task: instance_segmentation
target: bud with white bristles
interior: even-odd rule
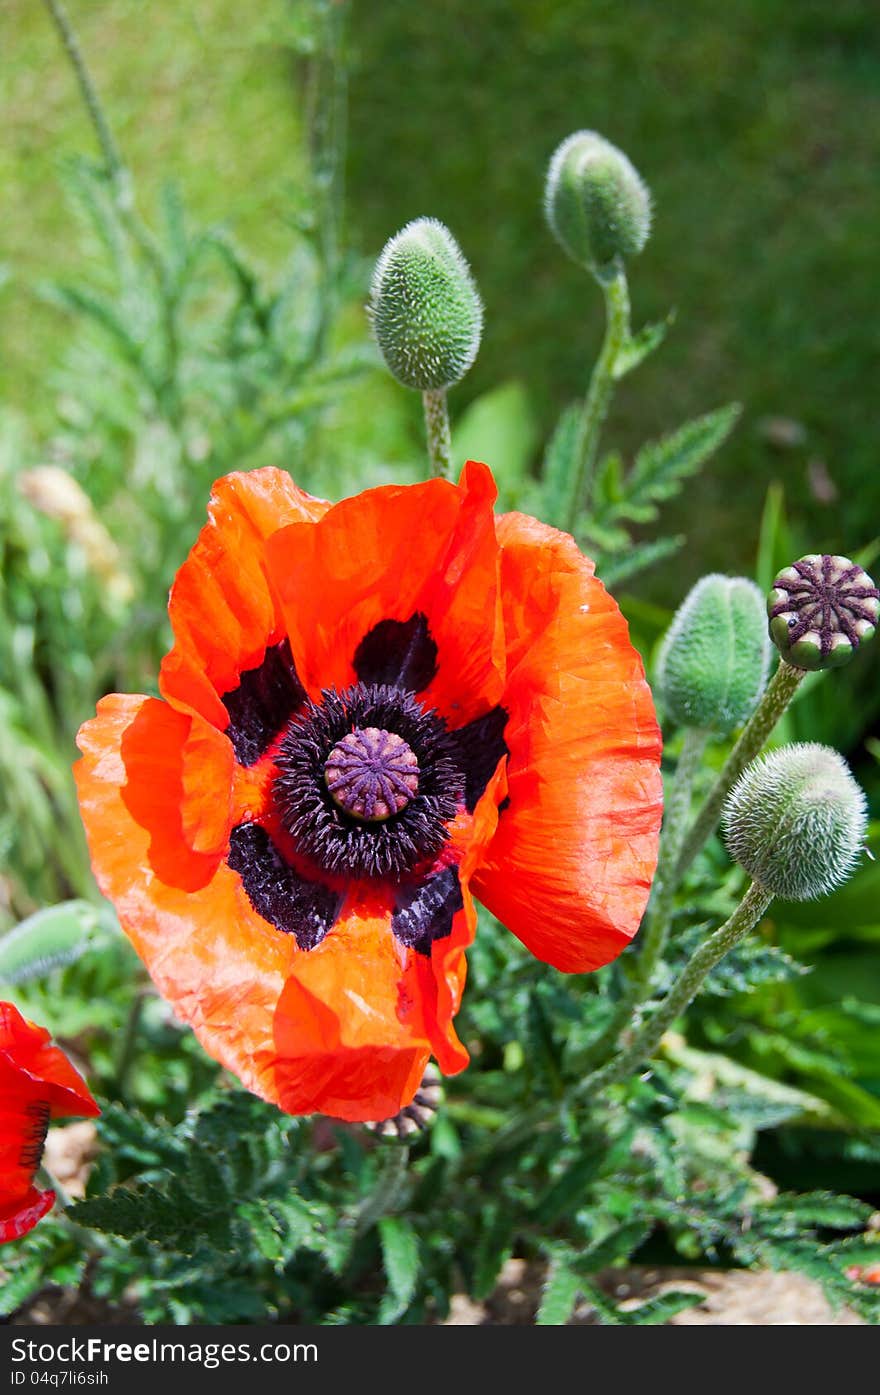
[[[405,386],[424,392],[447,389],[462,379],[474,362],[480,345],[483,317],[481,300],[466,260],[450,231],[435,218],[422,218],[409,223],[387,243],[375,266],[368,309],[378,346],[392,375]]]
[[[849,878],[863,849],[867,822],[867,800],[839,753],[818,743],[797,743],[770,752],[749,765],[728,795],[721,818],[728,851],[753,879],[783,901],[805,901],[829,894]]]

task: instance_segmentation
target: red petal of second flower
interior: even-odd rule
[[[40,1191],[32,1186],[23,1197],[8,1207],[0,1206],[0,1244],[21,1238],[34,1228],[53,1206],[56,1199],[55,1190]]]

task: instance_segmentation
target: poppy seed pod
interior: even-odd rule
[[[763,597],[758,587],[747,578],[710,574],[697,583],[680,606],[665,637],[658,657],[655,685],[668,716],[678,725],[700,728],[727,735],[748,720],[758,701],[766,683],[771,650],[767,634]]]
[[[626,155],[596,132],[580,131],[568,137],[557,149],[550,162],[545,191],[545,213],[552,232],[565,251],[577,262],[601,277],[618,259],[626,260],[641,252],[649,236],[651,216],[650,194],[644,182]]]
[[[827,894],[843,883],[852,872],[863,844],[867,822],[866,799],[839,753],[817,743],[798,743],[775,750],[749,765],[729,795],[721,819],[729,854],[757,881],[782,900],[805,901]]]
[[[783,659],[793,667],[811,671],[842,666],[852,658],[861,643],[873,637],[880,617],[880,593],[870,577],[860,566],[839,555],[808,554],[778,573],[767,601],[770,634]]]
[[[403,385],[423,392],[449,388],[462,379],[475,360],[480,344],[483,319],[482,303],[465,258],[449,230],[436,219],[424,218],[411,222],[386,244],[374,271],[368,310],[377,343],[391,373]]]

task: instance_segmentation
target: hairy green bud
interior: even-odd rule
[[[459,381],[473,364],[479,348],[483,321],[482,303],[467,263],[450,231],[436,219],[422,218],[409,223],[386,244],[374,270],[368,310],[377,342],[391,374],[405,386],[422,391],[446,389]]]
[[[863,845],[867,823],[867,800],[839,753],[818,743],[801,743],[778,748],[749,765],[728,796],[721,818],[726,842],[732,857],[757,881],[782,900],[797,901],[810,900],[830,892],[847,880],[857,861]]]
[[[767,634],[763,595],[757,586],[746,578],[711,574],[698,581],[679,608],[662,643],[656,667],[655,685],[666,713],[678,725],[701,728],[727,736],[750,717],[765,687],[772,649]]]
[[[880,593],[869,575],[859,566],[841,555],[808,554],[778,574],[767,599],[770,634],[783,659],[791,666],[809,671],[838,667],[850,661],[861,643],[873,637],[880,617]]]
[[[601,278],[620,260],[626,260],[641,252],[649,236],[651,217],[650,193],[627,156],[595,131],[579,131],[570,136],[557,148],[550,162],[545,189],[545,212],[551,230],[565,251],[576,261]]]

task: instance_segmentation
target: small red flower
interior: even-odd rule
[[[372,489],[333,507],[304,493],[281,470],[263,469],[218,481],[204,529],[173,584],[169,609],[176,643],[160,666],[161,699],[112,695],[80,732],[79,795],[96,877],[160,989],[210,1052],[254,1091],[292,1113],[319,1112],[351,1120],[386,1118],[411,1102],[430,1054],[451,1074],[469,1060],[453,1029],[476,922],[472,891],[539,957],[565,971],[592,970],[616,957],[638,928],[654,871],[661,809],[660,738],[649,690],[621,614],[570,537],[521,514],[494,517],[495,487],[487,467],[470,463],[458,486],[446,481]]]
[[[50,1118],[99,1115],[100,1111],[84,1081],[59,1048],[51,1045],[48,1031],[26,1020],[11,1003],[0,1002],[0,1243],[20,1238],[35,1226],[54,1204],[55,1194],[53,1190],[39,1191],[32,1183],[39,1165]]]

